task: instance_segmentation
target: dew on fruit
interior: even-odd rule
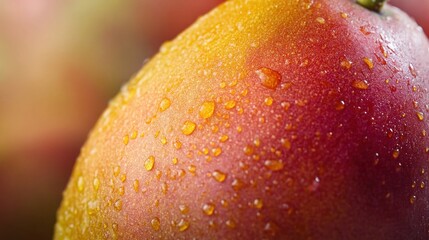
[[[263,200],[261,199],[255,199],[253,202],[253,206],[258,209],[262,209],[263,205]]]
[[[281,105],[285,111],[289,110],[289,109],[291,105],[289,102],[282,102]]]
[[[149,156],[144,163],[145,168],[147,171],[151,171],[153,169],[155,162],[155,157],[153,156]]]
[[[369,85],[367,81],[365,80],[355,80],[354,82],[353,80],[352,87],[353,87],[360,90],[365,90],[369,88]]]
[[[181,129],[183,134],[186,135],[191,135],[194,131],[196,127],[196,124],[194,122],[187,120],[186,122],[185,120],[183,127],[182,125],[182,129]]]
[[[118,192],[120,196],[123,196],[125,194],[125,190],[124,186],[122,186],[118,188]]]
[[[122,203],[123,205],[122,200],[119,199],[115,201],[114,204],[114,209],[118,211],[121,211],[122,209]]]
[[[163,98],[160,103],[159,106],[159,110],[162,112],[168,109],[171,105],[171,100],[167,98]]]
[[[189,222],[184,219],[181,219],[177,225],[177,227],[180,232],[184,232],[185,231],[189,228],[190,224]]]
[[[135,179],[137,180],[134,180],[133,184],[133,188],[136,193],[138,192],[140,183],[139,184],[139,180]]]
[[[176,157],[175,156],[172,160],[173,165],[177,165],[178,163],[178,158]]]
[[[310,192],[314,192],[318,189],[320,185],[320,181],[319,177],[315,177],[312,183],[308,188],[308,189]]]
[[[225,109],[229,110],[234,108],[236,105],[236,101],[232,100],[230,100],[224,103],[224,105]]]
[[[343,19],[347,19],[348,18],[348,14],[344,12],[341,12],[340,14]]]
[[[123,143],[124,145],[128,145],[129,141],[129,136],[127,133],[123,138]]]
[[[271,97],[266,97],[264,100],[264,104],[268,106],[271,106],[273,103],[273,98]]]
[[[352,66],[352,62],[348,60],[343,60],[340,62],[340,66],[345,69],[350,69]]]
[[[245,147],[244,147],[243,151],[245,155],[249,156],[253,154],[254,151],[252,146],[248,145]]]
[[[266,167],[270,170],[275,171],[279,171],[283,169],[284,167],[284,165],[282,161],[280,160],[266,160],[264,163],[265,167]]]
[[[87,207],[88,215],[93,215],[97,213],[98,209],[98,201],[88,201],[87,203]]]
[[[423,189],[425,188],[425,182],[422,181],[420,184],[420,188]]]
[[[126,180],[126,174],[122,174],[120,177],[120,181],[123,182],[127,181]]]
[[[179,211],[183,214],[187,214],[189,211],[189,207],[187,205],[181,204],[179,206]]]
[[[321,24],[325,24],[326,21],[325,20],[323,17],[318,17],[317,16],[316,21]]]
[[[290,150],[291,148],[291,141],[288,139],[282,138],[280,141],[282,145],[285,149]]]
[[[424,119],[424,113],[422,112],[416,112],[416,113],[418,120],[423,121]]]
[[[276,89],[282,78],[280,74],[276,71],[269,68],[267,68],[263,67],[255,71],[255,72],[258,76],[262,85],[267,88],[274,90]]]
[[[163,194],[167,194],[168,188],[168,186],[166,182],[163,182],[161,185],[161,190]]]
[[[396,159],[398,158],[400,153],[399,149],[395,149],[392,154],[392,156],[395,160]]]
[[[264,232],[265,232],[270,235],[273,236],[275,236],[279,230],[279,228],[275,223],[271,222],[267,222],[264,227]]]
[[[213,156],[217,157],[218,156],[222,153],[222,149],[219,147],[215,148],[213,148],[212,151]]]
[[[413,64],[410,63],[409,66],[409,70],[413,77],[416,78],[417,76],[417,72],[413,65]]]
[[[188,166],[188,171],[193,174],[195,174],[196,170],[196,166],[195,165],[192,165]]]
[[[236,222],[234,220],[230,219],[225,222],[226,226],[233,229],[234,228],[236,228]]]
[[[219,141],[221,142],[225,142],[229,139],[228,135],[223,135],[219,137]]]
[[[135,140],[137,138],[138,134],[138,132],[134,130],[131,134],[130,137],[131,140]]]
[[[414,204],[417,198],[414,194],[413,196],[411,196],[409,200],[410,204]]]
[[[204,213],[205,214],[209,216],[213,215],[215,208],[215,206],[213,204],[207,203],[203,205],[202,208],[202,209]]]
[[[368,66],[369,69],[373,69],[374,67],[374,65],[372,59],[365,57],[363,59],[364,63]]]
[[[335,108],[337,111],[341,111],[345,109],[345,102],[342,100],[338,101],[337,101],[335,105]]]
[[[84,188],[84,180],[82,176],[79,176],[78,180],[77,181],[77,186],[78,192],[83,192]]]
[[[227,176],[226,174],[218,170],[216,170],[211,174],[214,179],[219,182],[224,182]]]
[[[93,181],[93,187],[95,191],[99,191],[98,190],[100,186],[100,180],[97,178],[96,177]]]
[[[199,112],[200,117],[206,119],[210,118],[213,114],[215,109],[215,102],[211,101],[205,101],[201,106]]]
[[[240,179],[236,178],[232,181],[231,185],[234,190],[237,191],[243,188],[244,184]]]
[[[182,145],[181,141],[180,141],[177,139],[176,139],[173,144],[173,146],[177,149],[181,149]]]
[[[158,231],[160,230],[160,219],[156,217],[152,219],[151,222],[151,226],[153,230]]]
[[[113,170],[113,173],[116,178],[119,174],[120,172],[120,166],[115,166]]]

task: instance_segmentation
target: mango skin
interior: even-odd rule
[[[428,108],[429,44],[421,29],[402,12],[387,5],[381,15],[369,11],[350,1],[236,0],[227,2],[204,17],[173,41],[164,45],[161,50],[134,78],[111,103],[93,130],[79,157],[64,195],[55,227],[55,239],[427,239],[429,230],[428,187]]]

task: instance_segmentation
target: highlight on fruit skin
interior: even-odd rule
[[[230,0],[201,19],[171,42],[166,43],[109,105],[93,130],[78,159],[58,213],[54,239],[425,239],[429,237],[428,183],[429,131],[427,116],[429,112],[429,43],[419,27],[398,9],[385,5],[380,15],[370,11],[349,0]]]

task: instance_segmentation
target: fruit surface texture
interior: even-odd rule
[[[421,29],[401,11],[387,5],[378,13],[370,11],[352,1],[344,0],[237,0],[226,2],[201,19],[171,42],[165,43],[158,53],[111,102],[93,130],[79,157],[64,195],[55,229],[55,239],[427,239],[429,227],[428,182],[429,137],[428,118],[429,44]]]

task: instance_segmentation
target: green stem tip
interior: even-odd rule
[[[372,11],[376,12],[380,12],[383,6],[386,1],[387,0],[357,0],[357,3],[362,6]]]

